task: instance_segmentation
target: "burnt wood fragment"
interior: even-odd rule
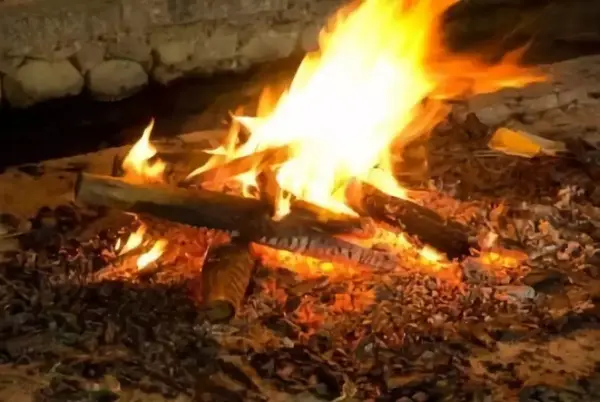
[[[363,247],[341,239],[328,235],[314,233],[314,234],[302,236],[283,236],[259,239],[258,243],[277,249],[290,251],[299,254],[325,260],[340,262],[349,262],[358,265],[368,266],[373,268],[384,269],[392,269],[398,265],[398,259],[394,254],[378,250]]]
[[[250,252],[248,244],[242,243],[232,243],[214,249],[208,254],[202,270],[202,278],[203,312],[209,322],[224,322],[233,318],[241,305],[247,290],[255,265],[255,261]]]
[[[440,216],[437,212],[411,201],[390,196],[368,186],[363,202],[362,207],[368,215],[377,220],[385,222],[395,227],[399,227],[408,234],[417,238],[423,243],[427,244],[444,253],[451,259],[469,256],[472,246],[469,240],[469,231],[467,227],[455,221],[447,220]]]

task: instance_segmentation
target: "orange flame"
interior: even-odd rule
[[[288,91],[276,100],[272,93],[267,90],[261,100],[258,117],[235,116],[235,126],[242,125],[252,134],[243,145],[223,147],[219,150],[227,153],[227,160],[286,145],[294,147],[291,158],[276,167],[276,180],[281,189],[297,198],[339,213],[356,214],[347,204],[346,191],[352,181],[367,183],[392,196],[406,197],[405,192],[393,177],[390,154],[392,147],[402,146],[420,135],[424,135],[447,114],[447,109],[440,100],[472,93],[486,92],[507,86],[519,86],[542,80],[541,76],[515,64],[518,53],[511,54],[497,65],[488,66],[472,57],[451,55],[443,46],[440,25],[443,13],[458,0],[364,0],[356,9],[339,12],[332,31],[321,31],[320,52],[307,55],[300,67]],[[244,183],[261,172],[253,171],[244,175]],[[213,159],[208,164],[213,167],[224,162]],[[288,202],[275,202],[276,206],[287,208]],[[280,217],[287,212],[284,208],[275,214]],[[190,177],[207,168],[200,167]]]
[[[523,264],[528,258],[527,254],[519,250],[512,250],[497,248],[482,252],[479,257],[482,262],[487,265],[508,268],[517,268]]]
[[[144,245],[144,238],[147,232],[147,227],[144,225],[140,225],[136,231],[130,234],[124,245],[121,247],[121,242],[119,238],[115,246],[115,250],[117,250],[119,257]],[[137,257],[136,264],[138,270],[142,270],[162,256],[168,243],[166,239],[160,239],[154,243],[149,251],[141,254]]]
[[[142,137],[135,143],[123,161],[122,166],[125,172],[125,178],[131,181],[161,181],[167,165],[162,161],[158,160],[152,163],[149,161],[157,154],[157,150],[150,142],[150,137],[154,124],[154,118],[144,130]]]
[[[167,240],[163,239],[159,239],[159,240],[155,242],[150,250],[143,254],[139,256],[136,263],[138,270],[142,270],[152,263],[159,259],[164,252],[167,244]]]
[[[119,251],[119,255],[122,255],[130,251],[135,249],[141,245],[147,229],[143,224],[135,232],[130,234],[127,240],[123,246]],[[118,242],[116,246],[117,251],[120,247],[120,242]]]

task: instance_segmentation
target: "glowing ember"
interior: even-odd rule
[[[419,253],[422,258],[429,262],[434,263],[438,263],[444,261],[445,258],[438,251],[433,248],[429,246],[426,246],[421,249]]]
[[[135,232],[131,233],[122,247],[120,239],[118,239],[115,245],[115,249],[120,256],[137,249],[141,247],[145,244],[149,244],[149,241],[144,242],[147,231],[147,226],[141,224]],[[150,250],[141,254],[136,258],[135,262],[138,270],[142,270],[162,256],[168,243],[166,239],[160,239],[153,244]]]
[[[511,250],[501,249],[497,248],[489,251],[482,252],[479,257],[483,263],[491,266],[507,268],[517,268],[523,264],[528,258],[527,254],[521,251],[517,250]]]
[[[317,277],[322,275],[335,276],[341,278],[346,278],[351,277],[361,272],[360,267],[350,266],[346,264],[333,261],[326,261],[316,258],[301,255],[285,250],[279,250],[257,244],[252,244],[252,250],[253,254],[260,258],[261,262],[264,266],[273,268],[284,267],[292,269],[299,274],[305,277]]]
[[[155,261],[164,253],[168,241],[164,239],[160,239],[155,243],[150,250],[143,254],[139,256],[136,263],[138,270],[142,270]]]
[[[153,119],[145,129],[141,138],[133,146],[121,165],[125,172],[125,177],[131,181],[161,181],[166,167],[165,163],[159,160],[152,162],[149,161],[157,154],[157,150],[150,142],[150,137],[154,124]]]
[[[320,33],[320,53],[309,54],[302,63],[288,91],[276,101],[269,91],[262,100],[258,118],[237,116],[236,123],[243,124],[251,133],[249,140],[236,148],[231,141],[219,150],[220,158],[209,161],[211,168],[226,160],[254,154],[265,149],[293,144],[293,157],[276,167],[276,180],[284,192],[276,197],[281,198],[285,193],[336,212],[356,214],[347,204],[346,190],[353,181],[368,183],[391,195],[404,198],[405,193],[391,174],[390,150],[426,133],[445,116],[446,110],[440,100],[476,92],[487,92],[506,86],[519,86],[542,79],[537,75],[511,62],[518,54],[512,54],[499,64],[490,67],[471,57],[451,55],[443,46],[439,27],[443,13],[458,0],[366,0],[354,10],[339,14],[332,31]],[[255,184],[254,178],[261,172],[254,171],[243,176],[243,182]],[[287,201],[275,205],[287,208]],[[280,218],[288,209],[277,211]],[[202,167],[190,176],[206,169]]]

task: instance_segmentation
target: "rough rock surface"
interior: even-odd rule
[[[99,64],[104,60],[106,52],[106,46],[101,42],[91,42],[86,44],[74,55],[73,60],[74,64],[81,72],[85,74],[94,67]]]
[[[7,100],[12,106],[19,107],[27,107],[36,103],[52,99],[75,95],[79,94],[83,88],[84,82],[83,78],[77,69],[68,61],[62,61],[52,62],[40,60],[33,60],[28,62],[19,68],[14,76],[4,76],[4,89]]]
[[[141,65],[135,61],[125,60],[109,60],[101,63],[90,70],[87,79],[87,85],[91,94],[95,99],[102,100],[118,100],[132,95],[144,87],[148,82],[148,76]]]
[[[114,41],[108,44],[107,53],[110,58],[122,59],[134,61],[140,63],[146,70],[150,70],[153,63],[152,50],[148,43],[146,38],[141,35],[135,36],[130,35],[125,37],[119,37]]]
[[[279,31],[270,30],[253,38],[242,47],[241,54],[245,57],[253,61],[258,62],[276,59],[281,59],[290,56],[296,47],[298,39],[298,33],[292,29]]]
[[[33,59],[54,62],[70,59],[83,76],[104,59],[129,60],[139,63],[155,81],[165,84],[183,76],[204,75],[219,71],[241,71],[254,64],[288,56],[294,52],[315,50],[318,30],[332,13],[343,4],[345,0],[280,0],[276,1],[240,0],[224,0],[217,2],[170,0],[108,0],[89,2],[76,2],[63,0],[0,1],[0,75],[14,76],[23,61]],[[497,46],[504,49],[516,40],[536,37],[528,55],[538,63],[539,55],[553,60],[589,53],[590,49],[600,48],[600,31],[597,21],[600,17],[600,3],[583,0],[563,2],[508,0],[471,0],[458,2],[449,14],[444,28],[451,46],[457,49],[474,48],[479,43],[495,38],[504,38]],[[530,102],[528,108],[537,113],[558,101],[552,96]],[[495,113],[507,113],[506,109],[480,111],[490,123],[496,121]],[[568,56],[555,56],[567,52]]]
[[[33,0],[24,2],[0,2],[0,75],[13,76],[18,65],[28,58],[52,62],[70,59],[83,76],[104,60],[127,60],[139,63],[149,76],[160,83],[166,84],[184,75],[210,74],[216,71],[237,71],[246,69],[253,64],[286,57],[301,46],[296,39],[305,26],[321,20],[344,3],[340,0],[323,0],[316,2],[311,0],[262,2],[250,1],[199,2],[156,0],[111,0],[75,3],[64,0]],[[19,105],[30,104],[40,101],[35,96],[25,102],[17,100]],[[11,104],[13,97],[8,97]]]

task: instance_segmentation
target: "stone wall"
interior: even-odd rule
[[[342,4],[345,0],[0,0],[0,103],[17,107],[26,107],[42,101],[87,92],[97,100],[117,100],[132,95],[152,80],[164,85],[184,75],[207,74],[217,71],[241,71],[256,63],[287,57],[296,52],[315,48],[318,30],[328,16]],[[458,48],[508,32],[522,39],[535,35],[537,41],[548,44],[552,48],[562,40],[570,48],[580,43],[600,45],[600,2],[593,0],[550,1],[546,0],[462,0],[449,16],[447,26],[449,42]]]
[[[338,0],[69,0],[0,0],[0,87],[4,103],[16,107],[26,107],[41,101],[73,95],[86,91],[99,100],[117,100],[135,93],[151,80],[166,84],[184,75],[203,74],[227,70],[235,71],[245,69],[253,64],[287,57],[296,51],[314,48],[318,30],[327,16],[341,4]]]

